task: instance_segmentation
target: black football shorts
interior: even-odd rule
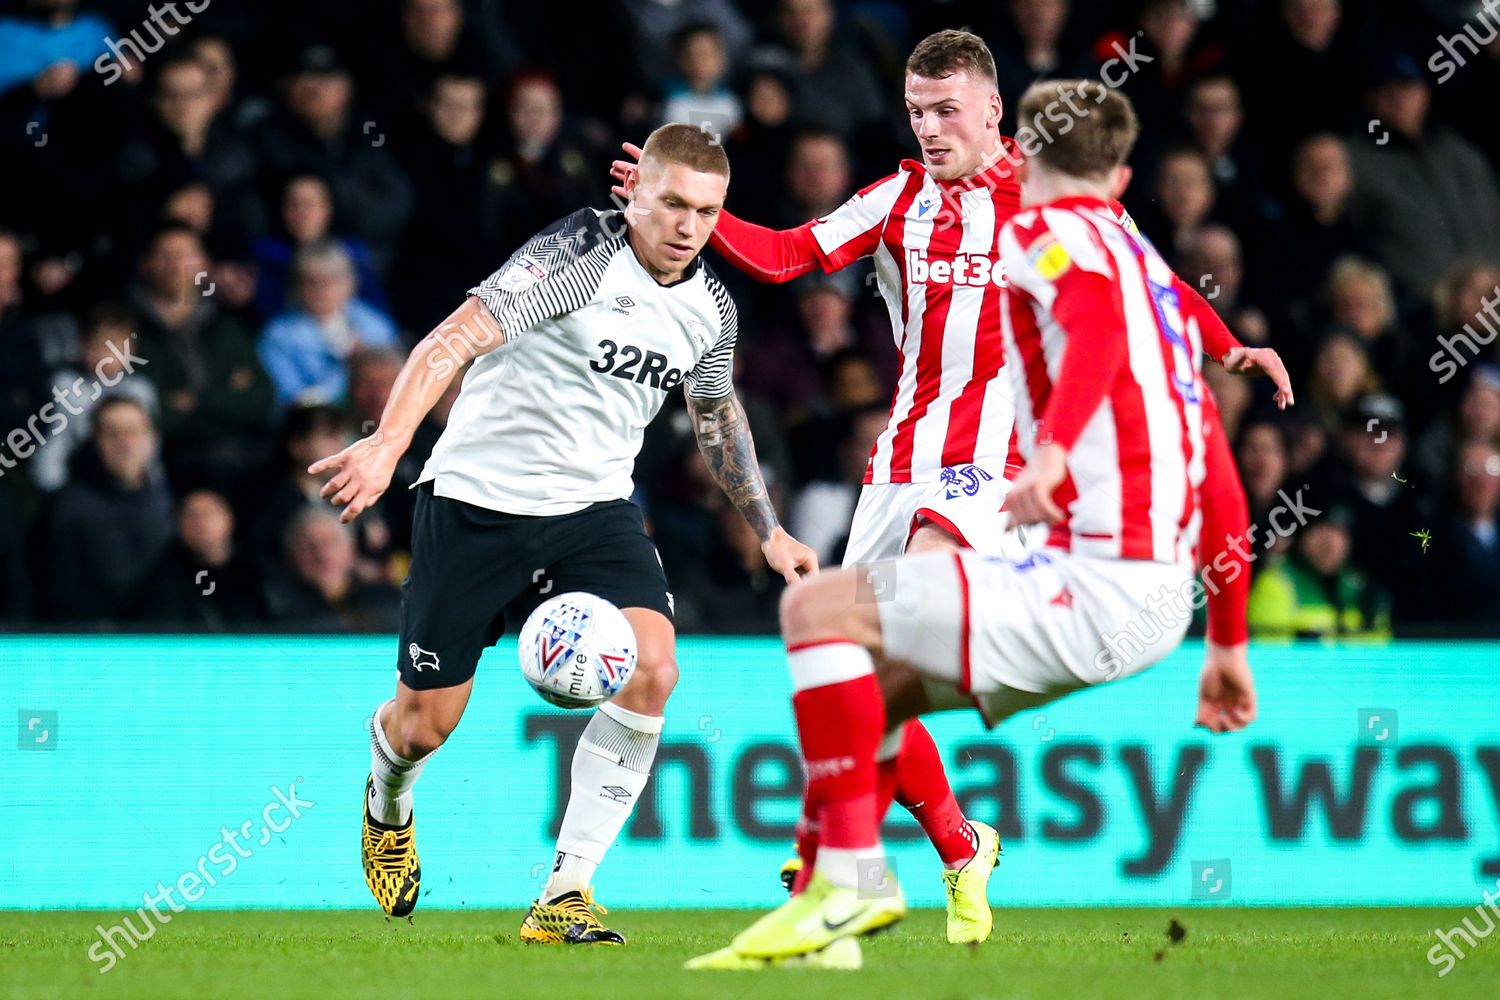
[[[431,481],[418,486],[412,527],[412,562],[403,589],[398,669],[402,682],[412,689],[436,689],[457,686],[473,677],[481,654],[507,630],[518,630],[532,610],[550,596],[577,591],[592,593],[622,608],[647,608],[672,618],[671,598],[657,549],[646,534],[640,510],[628,500],[601,501],[574,513],[552,516],[531,516],[498,512],[434,494]]]

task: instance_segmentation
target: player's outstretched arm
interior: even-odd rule
[[[769,566],[782,574],[789,584],[796,583],[801,576],[816,573],[818,569],[816,553],[786,532],[780,525],[760,471],[747,418],[737,396],[731,391],[727,396],[705,399],[688,396],[687,400],[699,449],[715,481],[756,532]]]
[[[317,475],[332,469],[336,473],[323,487],[320,495],[345,508],[339,518],[346,524],[375,503],[386,490],[399,459],[409,445],[416,428],[446,390],[452,379],[474,358],[500,346],[505,338],[499,324],[478,297],[470,297],[415,346],[398,376],[376,431],[337,453],[310,465],[308,474]]]
[[[1195,723],[1217,733],[1240,730],[1254,720],[1258,706],[1248,659],[1247,609],[1250,573],[1248,504],[1214,400],[1210,393],[1204,399],[1205,480],[1200,491],[1202,534],[1199,556],[1202,582],[1207,591],[1208,633]]]

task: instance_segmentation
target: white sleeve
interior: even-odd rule
[[[719,335],[714,344],[704,353],[685,379],[685,393],[693,398],[704,399],[722,398],[733,392],[732,375],[734,353],[737,337],[737,310],[726,288],[711,274],[705,274],[705,279],[718,307]]]
[[[506,263],[467,293],[480,299],[499,323],[508,341],[513,340],[544,321],[574,311],[591,301],[613,255],[624,238],[624,225],[613,226],[607,221],[618,213],[602,214],[592,209],[583,209],[543,229],[524,244]]]

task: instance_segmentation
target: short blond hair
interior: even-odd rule
[[[716,137],[705,130],[688,124],[670,123],[659,127],[650,134],[643,147],[641,163],[652,160],[662,164],[681,164],[699,172],[717,174],[728,180],[730,173],[729,161],[726,152]]]

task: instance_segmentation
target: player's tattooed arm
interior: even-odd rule
[[[755,531],[761,541],[765,543],[779,524],[760,471],[746,414],[735,392],[721,398],[711,399],[687,398],[698,447],[713,478]]]

